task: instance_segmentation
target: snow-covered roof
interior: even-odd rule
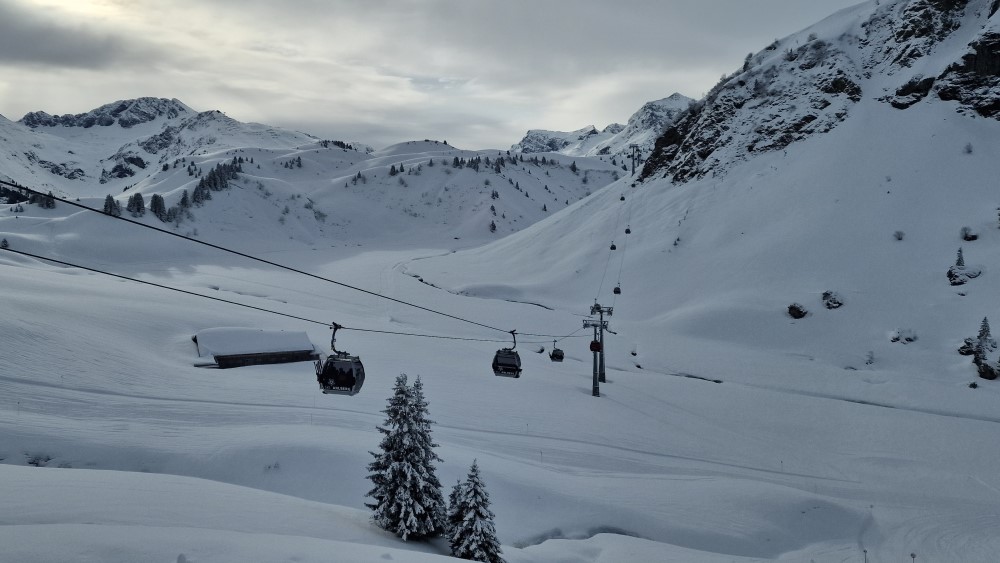
[[[242,354],[269,353],[293,351],[313,351],[314,347],[305,332],[293,331],[281,331],[233,327],[223,327],[206,329],[197,333],[193,339],[196,343],[198,349],[199,357],[210,357]]]

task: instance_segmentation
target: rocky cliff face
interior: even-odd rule
[[[45,183],[51,180],[58,186],[64,179],[84,184],[95,180],[102,184],[120,181],[134,183],[148,177],[182,157],[234,148],[289,148],[316,142],[311,136],[258,124],[238,122],[219,111],[196,112],[178,100],[148,97],[114,102],[81,114],[51,115],[42,111],[28,113],[19,123],[0,118],[0,139],[8,150],[0,160],[0,167],[6,177]],[[39,178],[38,171],[46,171]]]
[[[591,125],[575,131],[566,132],[543,130],[529,130],[521,141],[512,147],[512,151],[524,153],[563,152],[570,148],[577,149],[589,139],[600,134],[595,126]]]
[[[873,1],[845,11],[799,33],[776,42],[748,58],[741,69],[719,82],[705,98],[694,104],[659,137],[640,177],[663,176],[680,183],[710,174],[724,174],[730,163],[750,158],[755,153],[778,150],[817,134],[828,132],[850,116],[853,106],[864,97],[872,97],[903,111],[925,100],[953,102],[958,113],[996,118],[1000,113],[1000,16],[996,16],[1000,0],[899,0]]]
[[[127,129],[139,124],[150,122],[160,117],[170,119],[195,112],[177,100],[160,98],[144,97],[131,100],[122,100],[102,106],[86,113],[73,115],[51,115],[43,111],[27,113],[19,122],[31,128],[48,127],[75,127],[88,128],[96,126],[107,127],[115,125]]]

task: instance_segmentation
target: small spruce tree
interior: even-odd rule
[[[155,216],[162,221],[167,221],[167,210],[164,199],[160,194],[152,194],[150,202],[150,212]]]
[[[413,397],[414,411],[414,420],[418,430],[417,437],[419,446],[423,449],[422,456],[427,476],[424,482],[422,496],[429,500],[424,504],[435,507],[434,520],[438,527],[434,535],[441,535],[445,529],[446,506],[443,494],[443,487],[436,474],[435,462],[443,461],[433,449],[439,446],[431,439],[433,420],[428,419],[429,409],[423,390],[423,383],[418,375],[411,388]]]
[[[964,268],[965,264],[963,252],[962,248],[960,247],[957,252],[957,256],[955,266],[959,268]]]
[[[9,243],[7,239],[3,238],[0,242],[0,248],[4,249],[8,249],[9,247]]]
[[[975,364],[980,365],[986,360],[988,353],[995,351],[997,346],[996,340],[992,338],[990,326],[986,316],[981,323],[980,329],[973,347],[973,360]]]
[[[465,482],[457,485],[450,495],[452,503],[448,511],[449,542],[453,556],[463,559],[491,563],[506,563],[501,556],[501,546],[496,536],[493,512],[489,509],[490,503],[489,496],[479,472],[478,464],[474,461]]]

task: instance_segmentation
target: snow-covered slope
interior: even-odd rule
[[[993,15],[990,1],[946,8],[916,0],[862,4],[778,43],[789,47],[763,51],[752,59],[753,72],[772,77],[765,98],[738,104],[731,103],[749,77],[739,73],[684,118],[659,140],[663,160],[648,163],[644,183],[624,179],[532,228],[486,247],[419,263],[419,271],[433,281],[435,271],[455,289],[474,293],[479,279],[505,280],[509,298],[525,297],[562,308],[593,299],[610,302],[621,269],[623,313],[644,329],[646,340],[679,333],[729,345],[755,343],[774,352],[799,349],[813,359],[824,355],[832,368],[857,367],[868,351],[882,349],[914,368],[921,364],[937,373],[968,374],[971,367],[952,351],[984,315],[997,314],[986,297],[994,281],[988,274],[961,288],[952,288],[944,275],[961,245],[967,261],[988,266],[1000,251],[993,180],[1000,171],[991,149],[1000,131],[1000,123],[967,110],[971,106],[932,95],[903,110],[883,98],[914,75],[941,72],[963,56],[1000,15]],[[881,72],[868,75],[861,61],[883,58],[904,48],[890,45],[892,14],[908,19],[916,8],[945,10],[957,23],[938,41],[924,45],[928,53],[905,64],[879,63]],[[509,255],[529,242],[542,249],[555,266],[531,278]],[[937,335],[909,348],[890,343],[885,335],[901,329],[924,327]],[[795,135],[768,135],[759,124],[802,122],[801,114],[824,129],[799,129]],[[828,289],[860,303],[827,313],[818,297]],[[816,314],[791,324],[783,309],[798,301]],[[822,87],[839,77],[851,81],[850,92],[824,94]],[[712,334],[706,329],[731,316],[733,329]],[[959,236],[963,226],[980,236],[970,243]],[[664,147],[679,134],[681,139],[672,158]],[[935,308],[936,313],[914,309],[916,302]],[[819,50],[823,58],[803,60]],[[999,77],[981,77],[995,86]],[[613,240],[619,250],[607,250]]]
[[[546,164],[418,141],[371,153],[318,144],[278,149],[235,148],[194,156],[195,169],[242,156],[246,171],[233,190],[218,193],[212,218],[198,217],[199,236],[220,244],[267,251],[266,258],[496,328],[487,328],[203,249],[89,213],[26,206],[25,213],[0,212],[0,230],[12,246],[300,317],[282,317],[54,266],[0,251],[2,370],[0,377],[0,473],[13,490],[0,505],[0,544],[23,563],[47,561],[440,560],[448,549],[441,543],[403,543],[371,526],[364,511],[365,467],[381,436],[375,429],[396,374],[422,375],[441,455],[440,480],[449,485],[477,458],[491,494],[505,557],[513,562],[684,561],[694,563],[905,561],[993,562],[999,552],[1000,454],[995,445],[1000,384],[982,379],[958,348],[989,317],[1000,317],[995,297],[1000,291],[995,147],[1000,125],[989,111],[998,76],[977,58],[998,15],[992,1],[881,0],[844,11],[761,52],[663,136],[644,181],[628,177],[551,211],[551,216],[485,246],[457,252],[420,229],[472,208],[456,194],[483,196],[508,218],[535,208],[569,180],[601,174],[600,161],[545,153]],[[363,357],[368,375],[363,393],[347,400],[320,396],[309,365],[260,366],[227,371],[199,369],[190,335],[216,326],[305,331],[322,348],[330,320],[345,324],[337,345]],[[606,338],[608,377],[599,398],[591,397],[591,357],[581,323],[595,300],[614,308]],[[525,372],[518,380],[493,377],[488,361],[515,328]],[[176,195],[189,181],[191,158],[134,188]],[[959,248],[980,277],[952,287],[946,276]],[[915,104],[898,88],[919,75],[936,79]],[[747,99],[738,77],[750,71],[765,81],[761,98]],[[566,362],[548,361],[553,336],[561,336]],[[793,302],[809,311],[799,320],[787,314]],[[843,305],[827,309],[822,298],[829,291]],[[310,221],[345,237],[310,232]],[[469,228],[482,233],[484,217],[474,215]],[[300,199],[284,186],[311,186]]]
[[[524,138],[510,149],[514,152],[529,153],[554,152],[570,156],[606,156],[623,162],[631,156],[631,145],[635,144],[642,159],[649,155],[655,140],[662,132],[693,100],[677,93],[668,97],[646,103],[630,117],[626,125],[612,124],[599,132],[594,126],[589,126],[576,131],[564,132],[541,130],[529,130]]]
[[[595,300],[614,309],[608,346],[613,366],[682,374],[941,415],[943,419],[977,419],[992,427],[1000,388],[979,378],[970,358],[956,353],[964,338],[975,337],[983,317],[1000,318],[994,297],[1000,289],[1000,278],[989,272],[1000,259],[995,180],[1000,170],[994,151],[1000,125],[988,108],[998,99],[999,74],[976,62],[999,16],[994,2],[881,1],[846,10],[753,56],[745,69],[726,79],[663,136],[641,182],[621,181],[533,227],[486,247],[413,263],[412,271],[459,294],[535,302],[559,310],[586,311]],[[957,288],[945,276],[961,246],[965,261],[985,274]],[[901,88],[921,76],[935,77],[925,97],[900,110]],[[512,257],[530,243],[550,267],[541,272]],[[950,85],[962,70],[978,83],[959,98]],[[978,552],[943,554],[942,547],[925,546],[945,560],[987,560]],[[973,488],[996,509],[995,483],[977,483]],[[844,306],[827,310],[822,295],[838,294]],[[984,445],[962,435],[952,439],[972,451]],[[810,312],[798,321],[787,313],[794,302]],[[863,432],[880,436],[885,429],[878,423]],[[939,492],[943,480],[919,487]],[[845,440],[863,430],[845,428]],[[911,34],[904,30],[930,21]],[[610,291],[620,282],[622,294]]]

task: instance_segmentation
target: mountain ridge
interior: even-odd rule
[[[958,103],[957,111],[993,117],[1000,107],[1000,91],[997,86],[1000,69],[1000,27],[993,2],[987,12],[987,1],[947,0],[907,0],[883,3],[868,3],[847,9],[806,30],[777,41],[746,59],[743,68],[725,77],[659,137],[640,177],[640,181],[659,175],[680,183],[709,175],[724,174],[731,163],[745,160],[755,153],[779,150],[813,135],[828,132],[844,120],[863,97],[873,97],[902,111],[930,97]]]
[[[542,130],[529,130],[522,140],[510,148],[512,152],[528,154],[546,152],[553,152],[570,156],[610,157],[616,161],[620,158],[623,162],[631,156],[631,145],[636,145],[640,155],[648,155],[661,131],[686,109],[693,100],[677,92],[667,97],[646,103],[630,116],[626,124],[612,123],[599,132],[593,124],[574,131],[566,132]]]
[[[134,99],[119,100],[80,114],[51,115],[43,111],[29,112],[18,122],[31,128],[48,127],[76,127],[89,128],[95,126],[107,127],[114,125],[127,129],[135,125],[152,121],[159,117],[171,119],[187,114],[192,114],[193,110],[175,98],[171,99],[148,97],[141,97]]]

